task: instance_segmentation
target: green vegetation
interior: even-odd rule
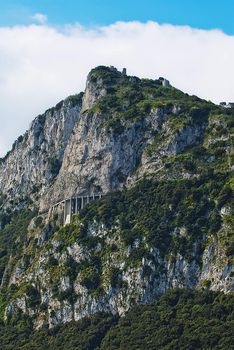
[[[90,290],[95,290],[99,287],[100,283],[100,275],[98,269],[95,267],[97,266],[90,266],[82,270],[80,277],[81,281],[81,284]]]
[[[183,128],[187,125],[189,124],[190,120],[187,115],[174,115],[170,117],[169,121],[168,125],[169,124],[170,129],[175,130],[176,132]]]
[[[104,339],[100,348],[102,350],[122,350],[126,349],[130,350],[141,349],[153,350],[158,349],[176,350],[201,349],[227,349],[232,348],[234,340],[233,330],[234,302],[234,295],[226,296],[221,294],[208,292],[196,292],[175,290],[167,293],[157,302],[151,305],[143,306],[138,306],[129,312],[126,317],[122,318],[115,327],[110,330]]]
[[[181,131],[189,126],[191,134],[199,129],[194,146],[183,149],[181,154],[170,156],[160,156],[160,174],[167,174],[171,177],[178,178],[184,173],[198,176],[206,172],[225,173],[229,172],[232,165],[234,165],[233,143],[234,125],[234,113],[232,109],[227,110],[194,96],[190,96],[172,87],[165,87],[161,86],[158,80],[142,79],[131,77],[122,76],[120,72],[111,69],[107,67],[100,66],[91,71],[90,75],[90,79],[93,83],[100,84],[106,88],[107,94],[97,102],[93,108],[93,112],[100,113],[103,121],[103,125],[106,129],[116,135],[121,134],[133,121],[140,121],[139,130],[151,127],[145,121],[145,117],[154,112],[156,108],[162,108],[164,113],[168,115],[168,119],[165,123],[165,128],[156,134],[153,143],[147,146],[146,152],[149,157],[158,157],[164,145],[168,143],[171,135],[179,135]]]
[[[27,304],[30,308],[34,309],[39,306],[39,305],[41,301],[40,294],[37,289],[28,282],[22,282],[19,287],[13,284],[9,287],[7,292],[6,301],[8,303],[11,301],[21,297],[24,295],[27,295]]]
[[[19,211],[12,214],[8,214],[6,213],[2,214],[0,219],[2,225],[2,229],[0,229],[0,279],[2,278],[6,265],[10,258],[16,260],[20,253],[23,246],[26,241],[27,235],[27,229],[30,221],[36,214],[28,210],[24,209],[24,210]]]
[[[74,107],[78,105],[81,105],[83,96],[84,94],[82,91],[81,93],[73,95],[70,96],[65,99],[65,101],[67,101],[71,103],[72,107]]]
[[[65,101],[66,102],[70,102],[71,106],[74,107],[81,104],[83,95],[83,92],[81,92],[81,93],[69,96],[64,100],[62,100],[53,107],[47,110],[46,110],[44,114],[39,117],[43,118],[45,120],[47,112],[48,113],[52,113],[52,114],[56,112],[60,111]]]
[[[156,134],[152,143],[147,146],[146,153],[149,158],[155,158],[159,161],[159,165],[154,169],[162,177],[178,179],[182,177],[199,177],[202,175],[208,175],[212,178],[213,174],[226,174],[231,172],[231,169],[234,164],[233,141],[233,136],[234,130],[231,126],[234,119],[234,114],[217,114],[217,111],[210,111],[208,121],[202,132],[201,128],[193,146],[188,146],[178,151],[177,154],[165,154],[164,152],[170,142],[170,134],[173,133],[175,138],[180,135],[180,131],[187,125],[193,128],[191,117],[181,115],[177,116],[171,116],[166,123],[166,126],[169,127],[169,135],[165,130]],[[189,129],[195,132],[199,126],[199,122],[194,129]]]
[[[28,210],[22,210],[17,212],[9,214],[3,213],[1,216],[1,223],[2,227],[0,230],[0,281],[3,277],[2,285],[3,285],[0,296],[0,320],[3,319],[5,306],[6,306],[8,302],[14,298],[14,296],[20,294],[22,290],[24,290],[25,286],[24,284],[19,288],[13,285],[12,285],[11,289],[7,289],[6,287],[9,280],[12,269],[14,265],[21,256],[23,247],[26,242],[27,238],[27,229],[30,221],[34,216],[36,214]],[[38,302],[37,297],[34,301]],[[29,290],[29,299],[31,294]],[[32,296],[32,305],[34,302]]]
[[[215,109],[215,105],[200,99],[195,96],[190,96],[172,87],[163,87],[159,80],[141,79],[134,77],[130,77],[122,76],[120,72],[107,68],[109,67],[100,66],[91,71],[89,78],[93,83],[98,83],[99,79],[107,92],[106,96],[99,100],[97,104],[93,107],[93,111],[101,113],[104,119],[104,115],[108,116],[104,124],[107,130],[112,129],[115,134],[119,134],[123,131],[126,124],[136,120],[141,120],[153,110],[160,107],[167,111],[171,110],[174,104],[180,108],[181,116],[173,117],[171,124],[178,128],[184,126],[186,122],[191,123],[191,120],[195,122],[207,121],[208,115],[211,110]]]
[[[71,276],[75,279],[78,274],[81,285],[87,288],[90,293],[102,293],[104,286],[123,287],[122,274],[129,266],[135,267],[140,265],[144,256],[152,260],[157,268],[157,276],[162,272],[163,266],[159,266],[149,252],[150,248],[159,249],[162,258],[173,260],[179,252],[188,262],[194,260],[200,265],[203,252],[210,239],[217,239],[225,250],[227,258],[230,263],[233,259],[234,239],[234,228],[232,215],[234,208],[233,184],[231,176],[220,174],[207,174],[198,179],[186,180],[157,181],[152,178],[142,180],[132,189],[114,192],[107,195],[98,202],[93,202],[82,211],[73,223],[61,228],[52,238],[60,242],[57,249],[59,253],[76,242],[86,254],[80,263],[68,262],[66,268],[55,259],[51,257],[48,262],[51,272],[51,276]],[[90,235],[89,225],[92,221],[104,225],[107,229],[107,238]],[[229,215],[222,216],[220,210],[226,206],[231,210]],[[115,268],[118,261],[124,262],[122,270]],[[144,275],[148,275],[152,272],[145,268]],[[58,283],[57,278],[52,278],[54,285]],[[59,294],[55,286],[55,296]],[[225,230],[221,229],[225,223]],[[129,248],[129,254],[125,255]],[[72,267],[72,273],[68,266]]]
[[[147,253],[146,244],[159,249],[162,255],[175,254],[179,253],[189,260],[194,258],[199,259],[199,250],[202,251],[204,237],[211,235],[216,235],[221,227],[222,221],[220,213],[220,208],[227,204],[234,207],[233,198],[233,191],[228,183],[229,178],[223,175],[217,175],[213,176],[204,176],[199,179],[189,180],[165,181],[158,182],[151,179],[146,179],[138,183],[134,188],[127,191],[123,191],[110,194],[103,198],[100,204],[94,203],[85,209],[82,214],[84,225],[94,219],[98,222],[103,222],[109,229],[118,223],[120,237],[125,246],[134,246],[134,242],[138,241],[138,247],[133,250],[129,259],[141,261],[141,258]],[[194,254],[194,242],[201,245]]]
[[[1,350],[13,350],[17,349],[32,350],[32,349],[39,350],[57,350],[61,349],[72,350],[78,349],[89,350],[97,349],[108,330],[116,324],[116,320],[112,315],[98,314],[88,319],[87,317],[76,323],[74,322],[64,325],[58,326],[50,330],[46,329],[39,331],[33,331],[30,321],[25,325],[19,324],[15,326],[10,325],[6,326],[0,325],[0,343]]]
[[[159,266],[149,252],[150,248],[159,249],[162,258],[173,260],[179,252],[188,262],[194,260],[200,265],[203,252],[210,239],[217,239],[225,250],[227,258],[230,263],[233,259],[234,239],[234,230],[232,213],[234,208],[232,179],[227,175],[209,174],[198,179],[188,180],[157,181],[151,178],[142,180],[132,189],[114,192],[107,195],[98,202],[93,202],[82,211],[73,223],[61,228],[52,238],[60,242],[57,249],[58,252],[66,250],[67,246],[78,243],[81,249],[86,253],[81,262],[67,261],[66,268],[51,256],[48,261],[48,266],[51,271],[51,276],[57,276],[58,280],[52,277],[55,286],[54,295],[58,295],[58,290],[56,289],[60,276],[72,276],[73,281],[79,273],[79,281],[91,294],[96,293],[100,294],[106,286],[123,287],[122,274],[129,266],[135,267],[140,265],[144,256],[153,261],[157,269],[156,274],[162,273],[163,266]],[[92,221],[104,225],[107,229],[107,237],[92,236],[89,231],[89,225]],[[230,214],[222,216],[220,210],[227,205],[231,210]],[[117,269],[115,264],[119,261],[125,262],[122,269]],[[144,268],[144,275],[146,276],[153,272]],[[221,228],[225,223],[225,231]],[[125,253],[130,249],[129,254]]]
[[[61,161],[58,161],[60,160],[54,157],[53,157],[49,159],[48,164],[48,170],[52,175],[53,178],[57,176],[61,167]]]
[[[88,249],[90,249],[95,248],[99,241],[100,240],[96,237],[92,237],[87,235],[87,232],[88,222],[85,222],[79,214],[76,214],[72,223],[68,225],[62,226],[58,231],[55,236],[56,240],[60,241],[61,243],[60,250],[64,248],[65,250],[68,245],[72,245],[73,243],[77,242],[82,246]]]
[[[107,314],[97,314],[89,318],[85,318],[77,322],[73,322],[50,329],[45,328],[39,331],[33,331],[31,320],[25,320],[16,324],[0,325],[0,338],[1,350],[25,349],[52,350],[56,349],[77,350],[126,350],[141,350],[169,349],[173,350],[202,349],[222,350],[231,349],[234,341],[233,331],[234,303],[234,296],[204,291],[196,292],[180,290],[170,290],[156,302],[149,305],[140,305],[131,310],[126,316],[120,319]]]

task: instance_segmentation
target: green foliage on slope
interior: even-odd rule
[[[161,258],[172,261],[180,254],[189,264],[193,261],[201,265],[203,251],[213,238],[217,240],[224,251],[226,255],[227,262],[232,263],[233,259],[234,239],[234,227],[233,223],[234,201],[232,178],[226,174],[204,175],[200,179],[161,181],[146,178],[130,189],[111,193],[98,202],[93,202],[81,212],[73,223],[62,228],[51,238],[59,242],[56,253],[66,252],[67,247],[77,242],[82,251],[86,252],[78,263],[73,260],[66,261],[66,266],[52,257],[48,261],[48,272],[50,272],[53,285],[54,296],[61,300],[76,300],[77,297],[72,289],[65,295],[60,295],[57,287],[61,274],[69,277],[73,283],[79,273],[79,282],[93,295],[100,295],[107,285],[124,289],[124,282],[121,274],[130,267],[140,266],[144,257],[154,262],[156,268],[154,277],[158,278],[163,272],[164,265],[159,265],[150,252],[150,248],[159,250]],[[89,233],[90,223],[103,224],[106,229],[105,237],[99,237]],[[230,215],[221,215],[221,209],[226,207],[230,208]],[[151,268],[144,268],[144,276],[152,274]],[[121,260],[121,269],[115,268]]]
[[[92,220],[102,223],[113,230],[113,227],[118,223],[120,237],[126,246],[134,246],[134,243],[137,239],[140,243],[136,249],[130,255],[130,260],[136,258],[141,259],[146,253],[144,249],[147,245],[159,249],[162,255],[179,253],[188,259],[194,258],[199,259],[199,248],[194,257],[192,254],[194,242],[200,245],[200,251],[202,250],[205,237],[212,235],[216,235],[221,227],[223,219],[220,214],[220,210],[224,205],[229,205],[234,208],[233,197],[233,190],[230,184],[230,177],[223,175],[217,175],[213,176],[204,176],[199,179],[189,180],[162,181],[158,182],[151,179],[146,179],[141,181],[132,189],[125,191],[121,191],[108,195],[99,203],[93,203],[82,212],[84,227]],[[179,227],[183,232],[178,231]]]
[[[60,254],[76,242],[85,254],[81,254],[82,259],[78,262],[71,258],[65,262],[49,255],[46,269],[50,277],[53,296],[60,301],[67,300],[72,303],[78,298],[74,291],[73,287],[61,294],[58,287],[62,276],[69,276],[72,286],[78,275],[80,284],[88,289],[89,293],[94,296],[101,296],[108,285],[113,287],[124,288],[124,282],[121,275],[130,267],[141,266],[143,257],[152,261],[156,268],[154,278],[158,278],[163,272],[164,264],[159,265],[150,252],[150,248],[159,250],[161,258],[171,261],[176,258],[178,253],[190,263],[194,261],[201,265],[201,257],[210,239],[218,240],[224,251],[229,262],[233,262],[234,236],[234,229],[232,215],[234,208],[232,179],[228,174],[204,175],[200,179],[184,180],[158,181],[151,178],[142,180],[133,188],[108,194],[101,201],[90,203],[76,218],[73,223],[60,228],[50,239],[57,241],[56,253]],[[102,224],[106,227],[105,237],[101,237],[90,234],[89,228],[91,223]],[[229,215],[221,216],[221,209],[227,206],[231,210]],[[22,288],[15,286],[16,290],[8,290],[12,296],[16,295],[18,289],[24,292]],[[144,276],[150,275],[154,272],[149,267],[144,269]],[[51,241],[44,247],[40,249],[47,251]],[[34,258],[36,262],[39,253],[38,249]],[[122,264],[121,269],[117,267],[120,260]]]
[[[90,318],[85,318],[80,321],[58,326],[50,330],[46,329],[38,331],[33,331],[32,327],[29,322],[27,327],[13,326],[6,326],[0,325],[0,346],[1,350],[11,350],[15,349],[34,350],[46,350],[44,349],[53,350],[65,349],[68,350],[90,350],[97,349],[108,330],[116,323],[116,319],[112,315],[98,314]]]
[[[129,312],[126,317],[122,318],[116,326],[112,328],[104,339],[100,348],[102,350],[122,350],[126,349],[130,350],[141,349],[153,350],[158,349],[170,350],[207,349],[227,349],[232,348],[234,341],[233,329],[234,325],[234,295],[229,296],[210,292],[205,292],[177,291],[170,291],[157,302],[151,305],[142,306],[138,306]]]
[[[26,240],[27,236],[27,229],[30,221],[35,214],[29,210],[23,209],[23,210],[16,212],[12,214],[2,214],[0,219],[2,223],[2,227],[0,230],[0,281],[2,277],[7,263],[10,257],[13,259],[17,259],[17,254],[19,254]]]
[[[17,294],[24,286],[20,289],[13,290],[6,288],[13,268],[18,259],[21,257],[23,247],[26,242],[27,238],[27,229],[30,221],[35,214],[29,210],[24,209],[17,212],[10,214],[1,214],[1,221],[2,227],[0,230],[0,279],[2,282],[2,287],[0,295],[0,319],[3,319],[4,315],[4,310],[7,303],[15,292]],[[38,299],[32,300],[32,305],[35,305],[36,300],[38,303]],[[31,286],[29,286],[27,290],[31,290]]]
[[[106,90],[106,95],[98,101],[96,105],[93,107],[93,111],[108,116],[105,125],[107,129],[113,129],[117,135],[122,132],[126,123],[136,120],[140,120],[149,115],[151,111],[157,108],[163,108],[167,112],[175,105],[180,107],[180,113],[186,119],[188,115],[196,122],[206,121],[210,111],[218,108],[211,103],[194,96],[190,96],[173,87],[162,87],[160,80],[146,79],[141,79],[134,77],[123,76],[120,72],[112,70],[107,67],[101,66],[92,70],[89,76],[92,83],[98,83],[101,79],[101,84]]]
[[[97,314],[90,318],[85,318],[80,321],[58,326],[53,329],[45,329],[38,331],[33,331],[29,321],[26,327],[21,324],[17,326],[6,326],[0,325],[0,338],[1,350],[25,349],[52,350],[56,349],[77,350],[122,350],[169,349],[173,350],[194,349],[231,349],[234,341],[233,331],[234,307],[234,296],[204,291],[196,292],[179,290],[169,291],[156,302],[149,305],[140,305],[131,310],[125,317],[118,319],[108,314]]]

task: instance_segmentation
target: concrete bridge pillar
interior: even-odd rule
[[[72,219],[72,199],[67,199],[66,201],[65,199],[64,206],[64,223],[66,224],[70,224]]]
[[[64,214],[64,224],[70,224],[72,221],[73,214],[77,213],[81,210],[88,204],[93,201],[99,199],[101,199],[103,195],[102,194],[98,194],[96,195],[94,194],[90,196],[83,196],[71,198],[65,200],[56,204],[51,208],[52,212],[56,205],[62,205],[62,207]]]

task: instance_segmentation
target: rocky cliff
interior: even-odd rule
[[[59,103],[53,108],[38,116],[32,123],[29,130],[15,142],[11,151],[1,160],[0,167],[0,191],[5,197],[5,202],[6,206],[10,206],[14,201],[13,207],[29,197],[34,203],[38,203],[39,197],[43,195],[54,180],[58,173],[64,158],[64,153],[75,126],[80,116],[82,94],[76,96],[72,96]]]
[[[204,288],[229,292],[233,291],[233,255],[234,249],[233,226],[233,152],[234,112],[186,94],[170,86],[163,86],[160,80],[141,79],[124,75],[115,69],[101,66],[92,70],[88,77],[85,92],[68,98],[34,120],[28,132],[18,140],[0,164],[1,214],[2,227],[0,239],[13,231],[19,248],[11,242],[0,251],[2,309],[2,317],[10,319],[23,314],[32,318],[36,328],[48,323],[50,327],[102,311],[122,315],[136,303],[149,303],[168,289],[177,287],[192,288]],[[102,200],[91,204],[75,217],[73,223],[63,227],[61,212],[48,213],[50,207],[57,202],[71,196],[101,192],[106,194]],[[24,228],[17,237],[17,228],[22,221],[22,211]],[[25,219],[27,208],[31,214]]]

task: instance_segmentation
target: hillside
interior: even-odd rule
[[[85,318],[80,321],[58,326],[51,330],[44,329],[32,333],[32,326],[28,323],[26,329],[9,325],[0,330],[0,341],[2,350],[24,349],[53,350],[65,349],[80,350],[113,350],[117,349],[140,350],[147,349],[151,350],[160,349],[182,350],[193,349],[232,349],[234,340],[233,335],[233,296],[226,296],[221,293],[184,291],[180,290],[168,292],[157,302],[147,305],[136,306],[124,317],[119,319],[108,314],[97,314],[90,318]]]
[[[121,317],[138,304],[150,304],[170,289],[207,290],[232,294],[234,287],[233,283],[234,223],[233,219],[234,203],[234,145],[234,111],[186,94],[171,86],[163,86],[160,79],[153,80],[130,77],[112,68],[100,66],[89,72],[85,92],[69,97],[34,120],[29,130],[15,142],[12,149],[0,162],[1,222],[0,239],[0,318],[11,325],[28,322],[38,329],[60,325],[103,313],[117,317]],[[52,211],[51,207],[58,202],[74,196],[90,196],[101,193],[104,197],[85,206],[68,225],[63,225],[63,212],[59,206]],[[103,326],[106,330],[112,323],[111,319]]]

